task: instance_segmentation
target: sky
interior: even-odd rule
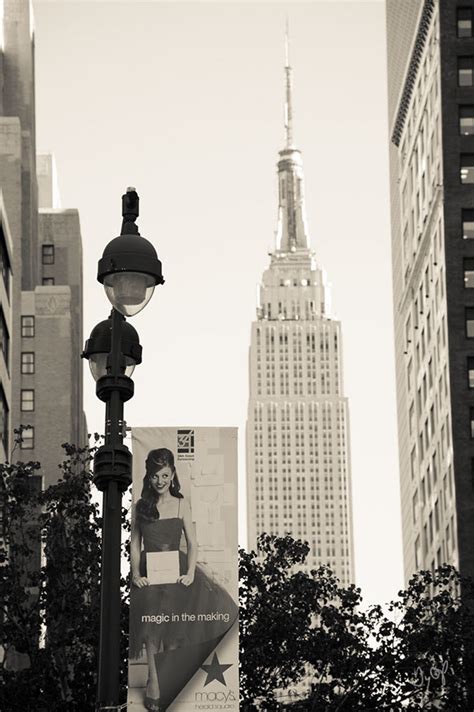
[[[127,186],[135,186],[140,196],[139,232],[153,243],[163,264],[165,284],[157,288],[149,305],[132,320],[143,346],[143,363],[134,370],[135,396],[125,407],[128,426],[235,426],[239,428],[240,542],[246,544],[245,491],[245,425],[248,396],[248,354],[251,322],[256,318],[256,289],[273,248],[277,214],[276,161],[283,145],[284,33],[286,15],[289,19],[294,90],[294,139],[303,156],[307,215],[312,246],[331,283],[333,316],[342,321],[345,393],[349,397],[356,581],[368,603],[393,599],[403,584],[396,416],[390,247],[385,21],[383,1],[279,2],[90,2],[34,0],[36,57],[37,149],[55,153],[63,208],[79,209],[84,253],[84,338],[109,312],[109,303],[95,275],[105,245],[121,231],[121,196]],[[103,432],[104,408],[95,395],[95,384],[87,370],[84,380],[84,399],[89,431]]]

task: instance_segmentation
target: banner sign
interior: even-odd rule
[[[236,428],[157,428],[132,428],[133,467],[128,710],[145,711],[195,712],[199,710],[239,711],[238,662],[237,432]]]

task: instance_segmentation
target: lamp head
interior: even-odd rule
[[[106,320],[102,321],[92,329],[89,339],[86,341],[82,357],[88,359],[91,372],[96,382],[103,376],[107,375],[109,366],[108,359],[111,349],[112,318],[110,317]],[[142,360],[142,348],[139,342],[139,337],[137,332],[134,327],[124,320],[122,324],[121,341],[122,366],[124,375],[130,378],[135,368]]]
[[[102,257],[99,261],[97,278],[104,286],[108,298],[115,309],[125,316],[133,316],[143,309],[151,298],[156,285],[164,283],[162,272],[162,266],[155,249],[150,242],[139,234],[135,221],[138,216],[138,210],[139,198],[134,188],[128,188],[126,193],[122,198],[122,211],[123,219],[121,235],[110,241],[104,250]]]

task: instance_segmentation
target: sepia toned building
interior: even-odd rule
[[[53,157],[49,155],[36,156],[34,62],[34,32],[32,7],[29,0],[4,0],[0,7],[2,45],[0,55],[0,249],[3,275],[9,274],[8,290],[0,288],[0,328],[2,335],[4,369],[0,360],[0,420],[3,436],[2,460],[8,459],[14,446],[14,429],[28,425],[15,455],[16,459],[40,461],[44,485],[55,482],[59,476],[58,464],[63,458],[62,443],[85,444],[86,429],[82,400],[82,251],[79,219],[77,210],[61,210]]]
[[[11,349],[12,319],[13,319],[11,298],[12,288],[12,273],[13,249],[9,225],[2,194],[0,194],[0,457],[2,462],[7,461],[9,454],[10,441],[12,390],[11,367]]]
[[[464,575],[474,575],[474,315],[474,2],[445,0],[387,0],[387,13],[392,255],[401,497],[405,575],[407,581],[417,569],[433,569],[445,562],[455,565]]]
[[[252,323],[249,360],[250,382],[246,440],[247,461],[248,539],[250,548],[255,548],[258,535],[263,532],[281,535],[288,533],[309,542],[310,552],[307,561],[309,568],[328,563],[344,584],[354,581],[354,566],[348,402],[343,389],[342,345],[341,324],[329,315],[328,290],[323,272],[310,245],[304,205],[304,180],[301,153],[293,143],[292,104],[292,73],[287,56],[286,77],[286,97],[285,146],[279,153],[278,170],[278,221],[275,247],[260,285],[256,321]]]

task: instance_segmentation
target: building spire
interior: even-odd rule
[[[279,153],[280,158],[278,162],[279,190],[279,203],[278,222],[276,234],[276,247],[279,252],[292,252],[309,249],[309,243],[304,204],[303,169],[300,151],[294,146],[293,139],[292,102],[292,69],[290,65],[289,48],[289,25],[287,17],[285,31],[285,142],[284,147]]]
[[[288,17],[286,17],[285,38],[285,65],[286,85],[285,108],[285,147],[288,148],[292,147],[293,139],[292,114],[292,70],[290,64],[289,51],[290,47],[289,36],[289,26]]]

